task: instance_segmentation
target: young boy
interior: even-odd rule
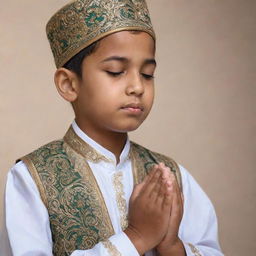
[[[148,115],[152,106],[154,95],[155,47],[155,36],[150,20],[145,0],[82,0],[69,3],[56,13],[47,24],[47,33],[56,62],[55,84],[60,95],[73,105],[75,120],[62,140],[52,142],[21,158],[9,173],[6,189],[6,224],[13,256],[30,255],[36,256],[49,255],[70,255],[74,256],[85,255],[147,255],[178,256],[186,255],[217,256],[222,255],[217,238],[217,223],[215,213],[211,203],[199,186],[183,167],[177,165],[172,159],[150,151],[128,140],[127,133],[138,128]]]

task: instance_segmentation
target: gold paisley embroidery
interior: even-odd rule
[[[190,243],[188,244],[192,252],[195,256],[202,256],[198,249],[192,244]]]
[[[145,0],[77,0],[67,4],[52,16],[47,24],[46,29],[47,36],[52,50],[57,68],[62,66],[80,51],[94,42],[108,35],[118,31],[127,30],[134,30],[145,31],[155,38],[155,34],[153,30],[147,6]]]
[[[47,201],[47,205],[53,241],[53,252],[55,256],[68,256],[75,250],[83,250],[91,248],[100,241],[107,239],[115,233],[102,195],[95,178],[85,158],[76,151],[68,144],[61,140],[53,142],[42,147],[27,156],[33,164],[46,195]]]
[[[128,212],[125,198],[124,187],[122,181],[123,177],[123,173],[122,172],[118,172],[114,174],[113,179],[113,183],[116,195],[116,200],[118,208],[120,215],[120,221],[122,230],[124,230],[127,228],[128,224],[127,214]]]
[[[104,246],[108,251],[111,256],[122,256],[122,254],[117,250],[116,246],[112,244],[109,240],[105,240],[107,241],[103,241],[102,243]]]
[[[109,159],[102,155],[98,152],[92,147],[80,138],[75,132],[71,126],[67,132],[64,137],[64,141],[74,149],[77,153],[81,155],[87,160],[92,162],[97,163],[101,161],[110,162],[114,162],[110,159]]]

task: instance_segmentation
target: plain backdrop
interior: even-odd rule
[[[132,139],[154,150],[170,156],[187,168],[200,184],[214,203],[219,221],[219,232],[221,245],[226,255],[238,256],[255,254],[256,248],[255,238],[256,234],[255,212],[256,206],[256,177],[255,173],[256,143],[256,83],[256,33],[256,0],[149,0],[148,3],[157,36],[157,56],[158,66],[156,76],[156,96],[154,108],[145,123],[136,132],[129,134]],[[45,143],[62,137],[73,119],[71,107],[59,97],[53,83],[54,64],[45,33],[45,25],[49,17],[67,1],[55,0],[24,0],[10,0],[1,2],[0,15],[0,121],[0,152],[1,220],[3,216],[3,199],[6,174],[17,158],[26,154]]]

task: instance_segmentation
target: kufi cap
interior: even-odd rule
[[[47,34],[54,57],[56,66],[57,68],[61,67],[80,51],[96,41],[106,36],[119,31],[130,30],[144,31],[151,35],[155,40],[155,34],[151,22],[148,9],[145,0],[76,0],[70,2],[53,15],[47,24],[46,29]]]

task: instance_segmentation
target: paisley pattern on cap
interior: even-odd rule
[[[130,30],[135,30],[147,32],[155,39],[155,34],[151,22],[148,9],[145,0],[76,0],[66,5],[53,15],[47,24],[46,29],[48,39],[54,56],[55,62],[57,68],[61,67],[80,51],[96,41],[108,35],[119,31]]]

